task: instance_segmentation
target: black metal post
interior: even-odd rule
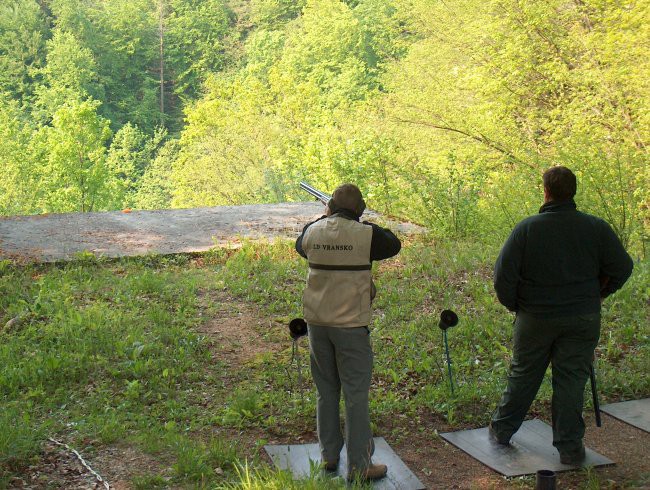
[[[596,381],[596,376],[595,369],[593,361],[590,367],[591,390],[596,423],[597,427],[601,427],[602,423],[600,413],[599,401],[598,397]]]
[[[535,490],[556,490],[556,475],[554,471],[548,470],[539,470],[536,474],[536,485]]]
[[[452,394],[454,394],[454,390],[452,370],[451,362],[448,345],[447,334],[447,332],[446,328],[443,332],[446,356],[448,368],[448,371],[450,386]]]

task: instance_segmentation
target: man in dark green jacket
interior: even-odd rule
[[[558,450],[562,464],[580,464],[585,456],[583,441],[585,424],[582,416],[584,388],[600,333],[600,308],[602,300],[620,288],[631,274],[634,263],[609,225],[602,219],[577,211],[573,198],[576,192],[576,177],[568,168],[559,166],[550,168],[543,174],[544,202],[538,214],[525,219],[516,226],[500,252],[495,267],[494,285],[499,301],[511,311],[516,312],[513,355],[507,387],[492,419],[489,430],[491,438],[500,444],[508,444],[513,434],[519,429],[538,390],[547,367],[551,362],[553,391],[552,406],[553,444]]]

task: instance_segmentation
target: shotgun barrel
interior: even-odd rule
[[[318,200],[320,200],[323,204],[327,205],[328,202],[331,198],[331,196],[316,189],[305,182],[300,182],[300,187]]]

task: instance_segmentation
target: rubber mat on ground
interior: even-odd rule
[[[552,444],[552,427],[537,419],[523,422],[521,427],[512,439],[510,446],[502,446],[492,441],[488,436],[488,427],[484,428],[446,433],[440,434],[443,438],[487,466],[504,475],[510,477],[533,474],[542,469],[558,472],[572,470],[580,467],[560,463],[559,453]],[[605,466],[615,464],[611,460],[587,448],[586,453],[586,458],[582,466]]]
[[[336,472],[327,472],[319,469],[321,462],[320,450],[318,443],[298,445],[267,445],[263,447],[274,463],[280,469],[290,470],[296,479],[304,478],[315,472],[321,472],[323,476],[328,475],[334,478],[344,478],[347,473],[347,460],[345,446],[341,452],[339,465]],[[383,438],[374,438],[375,446],[375,452],[373,456],[373,462],[385,464],[389,467],[387,477],[374,482],[373,488],[379,490],[420,490],[426,488],[392,449]]]
[[[646,432],[650,432],[650,397],[645,399],[633,400],[605,405],[601,407],[601,411],[606,413],[620,420],[636,427]]]

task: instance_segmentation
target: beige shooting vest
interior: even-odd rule
[[[303,295],[304,318],[308,324],[320,326],[355,327],[369,325],[371,318],[371,293],[372,287],[370,252],[372,236],[372,227],[355,221],[334,215],[316,222],[306,229],[302,242],[302,247],[309,261],[309,270],[306,288]]]

